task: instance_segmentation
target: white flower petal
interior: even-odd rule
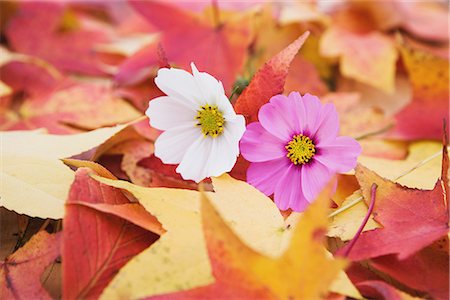
[[[188,148],[198,139],[203,138],[200,128],[190,125],[173,128],[164,132],[159,136],[155,142],[155,156],[161,159],[164,163],[169,164],[176,164],[180,163]]]
[[[241,139],[246,129],[245,122],[245,118],[241,115],[236,115],[234,118],[230,119],[226,119],[225,127],[223,135],[224,135],[230,145],[231,149],[236,155],[236,156],[239,155],[239,142]]]
[[[223,84],[211,75],[205,72],[199,72],[194,63],[191,63],[191,66],[194,77],[199,89],[203,96],[202,101],[204,100],[204,104],[215,105],[218,107],[220,112],[226,117],[232,117],[236,116],[233,108],[229,100],[226,96],[224,91]]]
[[[207,177],[207,165],[209,157],[213,143],[213,139],[209,137],[202,137],[197,138],[193,144],[188,148],[179,165],[176,170],[185,180],[193,180],[198,183],[202,180]]]
[[[180,164],[176,170],[185,179],[189,179],[198,182],[208,177],[215,176],[219,176],[224,173],[230,171],[235,164],[239,153],[239,141],[245,130],[245,120],[242,116],[238,115],[231,122],[227,122],[223,134],[215,138],[209,137],[198,138],[189,148],[184,155]]]
[[[218,105],[221,100],[221,96],[225,94],[223,86],[221,82],[216,79],[211,75],[205,72],[199,72],[194,63],[191,63],[192,72],[196,83],[200,92],[203,96],[202,101],[204,101],[204,104],[214,105]]]
[[[188,72],[184,70],[172,68],[163,68],[159,69],[155,82],[159,89],[169,96],[173,97],[189,104],[195,109],[198,109],[202,104],[202,100],[203,96],[199,89],[197,84],[194,79],[193,75]]]
[[[237,142],[234,141],[234,144],[230,144],[224,134],[214,139],[212,148],[211,149],[210,157],[208,163],[208,173],[207,177],[215,176],[216,177],[230,171],[236,163],[239,152],[233,151]]]
[[[195,126],[196,122],[197,111],[194,110],[188,106],[183,105],[177,100],[171,97],[166,96],[162,96],[154,99],[149,102],[149,107],[146,112],[146,115],[149,117],[151,126],[158,129],[163,130],[167,130],[176,127],[187,125]]]
[[[222,95],[217,105],[219,109],[223,115],[225,119],[233,119],[237,116],[232,105],[229,100],[225,95]]]

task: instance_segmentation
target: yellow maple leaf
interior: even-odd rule
[[[346,30],[337,26],[330,26],[322,36],[320,44],[320,51],[323,56],[328,57],[339,57],[340,61],[340,71],[345,76],[354,79],[390,93],[394,91],[396,61],[398,56],[394,43],[386,36],[378,32],[373,31],[363,34],[356,34]]]
[[[200,192],[189,190],[165,188],[146,188],[122,181],[103,178],[95,176],[98,181],[111,186],[123,189],[133,194],[146,209],[156,217],[167,231],[155,244],[132,259],[127,265],[123,267],[103,292],[102,299],[140,298],[186,290],[214,283],[202,229],[200,210]],[[266,257],[275,258],[281,255],[289,242],[291,231],[286,229],[283,218],[273,201],[251,186],[244,182],[236,180],[227,175],[212,179],[215,193],[206,193],[222,216],[240,239],[243,244]],[[352,296],[358,297],[358,293],[343,271],[335,283],[333,291]]]
[[[332,259],[323,246],[324,238],[328,224],[327,216],[328,206],[328,197],[319,197],[307,210],[302,216],[293,233],[288,249],[279,257],[274,259],[260,254],[244,244],[224,221],[215,208],[215,204],[206,194],[202,194],[202,216],[208,249],[212,259],[213,266],[219,266],[225,269],[214,269],[214,273],[217,277],[216,291],[222,290],[230,296],[236,293],[240,295],[257,295],[261,298],[272,299],[320,299],[328,293],[330,285],[347,264],[346,259]],[[242,293],[239,289],[245,289],[246,293]],[[224,261],[217,264],[215,260]],[[231,288],[225,291],[224,287]]]

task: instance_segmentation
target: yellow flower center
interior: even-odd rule
[[[297,134],[292,139],[285,147],[287,151],[287,157],[296,165],[301,164],[305,164],[310,161],[315,154],[316,149],[314,144],[310,138],[301,134]]]
[[[205,137],[210,136],[214,138],[220,135],[224,130],[225,119],[222,114],[218,109],[217,106],[206,105],[201,107],[195,119],[198,120],[197,126],[200,126],[203,133]]]

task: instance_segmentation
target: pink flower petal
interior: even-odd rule
[[[301,180],[302,172],[302,167],[291,164],[284,174],[279,180],[275,189],[274,196],[275,203],[280,210],[286,210],[290,208],[298,212],[304,211],[309,204],[302,191],[302,178]]]
[[[281,158],[264,162],[252,163],[249,167],[247,171],[247,182],[268,196],[272,195],[274,193],[275,187],[280,177],[284,174],[291,163],[287,158]]]
[[[302,189],[305,196],[308,201],[311,202],[315,199],[331,178],[332,174],[326,166],[319,162],[315,160],[311,162],[302,166],[302,173],[301,177],[302,185]]]
[[[302,98],[302,103],[304,107],[305,112],[306,112],[305,116],[304,127],[304,134],[310,137],[316,132],[319,124],[318,122],[320,117],[322,106],[320,100],[315,96],[309,94],[305,94]]]
[[[330,104],[322,105],[318,98],[309,94],[302,96],[298,92],[293,92],[287,97],[280,95],[272,97],[269,103],[260,108],[259,116],[260,123],[253,123],[248,126],[240,145],[243,156],[252,163],[248,170],[247,181],[267,195],[274,193],[275,202],[280,209],[284,210],[291,208],[296,211],[303,211],[318,195],[332,177],[333,172],[344,172],[354,167],[361,148],[357,142],[350,138],[337,136],[339,129],[339,119],[334,105]],[[299,166],[293,165],[286,157],[285,145],[291,140],[294,134],[303,134],[313,139],[317,151],[311,163]]]
[[[298,134],[301,129],[299,122],[298,116],[297,118],[295,100],[282,95],[278,95],[271,98],[269,103],[262,106],[258,114],[258,118],[264,128],[273,135],[287,142],[291,139],[294,134]]]
[[[357,162],[357,158],[360,154],[362,149],[358,142],[352,138],[344,136],[340,136],[342,137],[337,137],[334,141],[327,144],[320,143],[318,146],[318,151],[314,158],[334,171],[341,173],[346,172],[356,167]]]
[[[312,137],[316,142],[316,143],[320,141],[325,143],[333,140],[337,137],[339,130],[339,120],[337,112],[333,104],[325,104],[321,109],[314,133],[312,131]]]
[[[258,162],[267,161],[279,158],[286,156],[285,143],[268,132],[263,128],[259,122],[254,122],[247,126],[247,130],[246,130],[240,143],[241,152],[245,159],[252,162]]]
[[[291,92],[288,97],[291,101],[289,102],[290,106],[289,110],[295,113],[294,118],[291,122],[296,125],[294,129],[295,130],[297,134],[303,134],[304,130],[306,126],[306,113],[304,105],[302,105],[302,97],[299,92]]]

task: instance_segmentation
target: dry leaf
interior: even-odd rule
[[[124,124],[119,126],[99,129],[85,133],[65,136],[51,135],[36,131],[22,131],[0,132],[0,139],[2,146],[2,166],[0,170],[3,183],[0,187],[1,200],[0,205],[21,214],[25,214],[34,217],[60,219],[64,214],[64,206],[70,186],[74,178],[74,172],[63,163],[60,159],[72,156],[88,150],[102,143],[115,134],[124,129]]]
[[[46,267],[52,263],[59,255],[60,251],[59,249],[60,245],[61,234],[49,234],[45,231],[41,231],[33,236],[24,247],[19,250],[0,262],[0,295],[5,299],[51,299],[49,294],[44,289],[41,284],[40,278]]]
[[[436,182],[440,176],[441,171],[442,153],[441,155],[442,144],[437,142],[422,141],[410,144],[409,149],[409,155],[403,160],[394,160],[364,156],[358,157],[358,162],[383,177],[394,181],[407,187],[431,190],[435,187]]]

